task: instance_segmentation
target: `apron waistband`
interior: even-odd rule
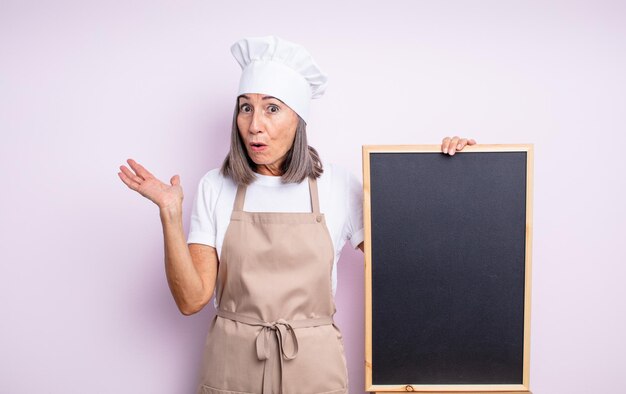
[[[295,329],[300,328],[307,328],[334,324],[332,316],[327,317],[293,320],[289,321],[282,319],[277,320],[273,322],[268,322],[252,317],[233,312],[218,309],[217,316],[245,324],[255,326],[261,326],[263,328],[256,337],[256,348],[257,356],[260,361],[265,361],[263,377],[263,394],[270,394],[272,389],[273,364],[268,362],[271,358],[271,350],[270,341],[272,341],[272,331],[277,344],[279,353],[280,367],[280,392],[283,393],[282,370],[283,372],[283,358],[287,360],[291,360],[296,358],[298,351],[298,343]],[[287,339],[291,339],[293,351],[289,353],[284,349]]]

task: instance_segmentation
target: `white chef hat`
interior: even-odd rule
[[[238,95],[249,93],[260,93],[270,95],[281,100],[299,115],[306,122],[308,117],[310,100],[321,97],[325,91],[327,83],[327,76],[319,68],[309,53],[301,46],[275,36],[266,36],[264,37],[253,37],[241,39],[231,46],[231,52],[242,68],[242,73],[239,86]]]

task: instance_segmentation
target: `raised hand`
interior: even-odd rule
[[[127,161],[131,169],[127,168],[126,166],[122,165],[118,174],[123,183],[133,190],[155,203],[161,209],[179,207],[182,205],[183,195],[183,191],[180,185],[180,176],[174,175],[170,180],[170,185],[164,183],[158,179],[146,169],[138,163],[129,158]]]
[[[473,139],[461,138],[457,136],[451,137],[447,137],[443,138],[441,148],[442,153],[452,156],[458,151],[460,151],[467,145],[475,145],[476,141]]]

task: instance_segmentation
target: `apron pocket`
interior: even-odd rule
[[[342,341],[338,336],[338,330],[333,325],[296,329],[300,351],[295,359],[283,361],[283,378],[285,393],[294,394],[342,394],[347,393],[347,368]]]
[[[198,394],[255,394],[246,392],[236,391],[217,389],[206,385],[202,385]]]
[[[258,360],[255,348],[255,340],[260,328],[218,317],[207,338],[205,346],[204,359],[199,385],[198,394],[252,394],[260,392],[263,380],[264,362]]]

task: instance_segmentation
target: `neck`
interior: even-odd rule
[[[256,171],[258,173],[262,175],[277,176],[282,176],[283,172],[280,167],[282,167],[280,165],[276,166],[276,165],[269,164],[271,165],[261,165],[257,166]]]

